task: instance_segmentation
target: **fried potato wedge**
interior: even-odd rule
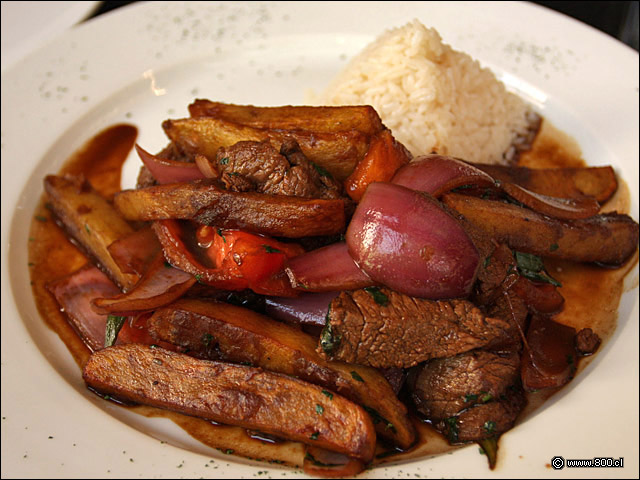
[[[508,167],[495,165],[473,164],[499,181],[514,183],[533,192],[557,198],[579,198],[585,196],[593,197],[601,204],[605,203],[617,190],[618,185],[615,173],[612,167],[608,166],[602,167],[542,169],[533,169],[525,167]]]
[[[44,188],[53,211],[63,225],[66,231],[73,237],[84,252],[96,261],[109,276],[121,289],[128,290],[138,281],[139,275],[132,273],[125,273],[116,263],[108,250],[109,245],[115,241],[133,233],[133,229],[110,203],[93,189],[89,183],[78,177],[48,175],[44,180]]]
[[[638,246],[638,224],[627,215],[614,213],[600,214],[586,219],[568,220],[559,220],[545,216],[528,209],[498,201],[450,193],[442,197],[443,203],[463,215],[469,222],[486,231],[498,241],[505,243],[511,248],[523,252],[581,262],[594,262],[618,267],[633,254]]]
[[[83,378],[92,389],[119,399],[166,409],[231,425],[237,425],[344,454],[367,463],[372,460],[375,448],[375,431],[370,418],[361,407],[337,394],[330,398],[325,395],[321,387],[287,376],[256,368],[198,359],[159,348],[140,344],[128,344],[103,349],[92,354],[83,368]]]
[[[127,220],[138,220],[189,219],[203,224],[216,226],[222,228],[240,228],[263,234],[292,238],[336,234],[344,231],[346,223],[345,205],[343,199],[314,199],[277,195],[270,195],[253,192],[232,192],[221,189],[207,181],[196,181],[189,183],[181,183],[160,185],[134,190],[126,190],[119,193],[114,197],[114,205]]]
[[[232,122],[226,119],[211,117],[165,120],[162,125],[167,136],[182,152],[194,156],[199,153],[210,159],[216,159],[216,153],[220,147],[228,147],[240,141],[262,141],[269,140],[275,148],[279,150],[284,140],[291,137],[296,140],[305,156],[317,165],[327,170],[335,179],[342,181],[349,176],[357,164],[365,155],[369,146],[369,135],[354,129],[332,132],[259,128]]]
[[[156,338],[188,349],[190,354],[203,358],[219,358],[225,361],[248,363],[272,371],[294,376],[318,385],[343,396],[363,406],[372,415],[378,435],[403,448],[408,448],[415,441],[415,432],[408,418],[406,407],[400,402],[386,379],[375,369],[359,365],[353,365],[325,360],[316,353],[316,340],[300,330],[247,309],[220,302],[191,299],[182,299],[155,312],[149,322],[150,334]],[[334,394],[327,392],[328,397]]]
[[[367,135],[374,135],[384,129],[381,119],[373,107],[367,105],[351,106],[294,106],[258,107],[251,105],[240,105],[215,102],[204,99],[197,99],[188,107],[191,117],[212,117],[251,127],[265,129],[300,130],[329,133],[350,130],[356,130]]]

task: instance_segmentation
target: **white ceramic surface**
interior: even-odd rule
[[[158,2],[125,7],[73,28],[2,73],[2,477],[88,478],[185,477],[246,478],[303,477],[302,473],[222,455],[190,439],[169,421],[131,416],[86,391],[79,370],[56,335],[45,328],[31,299],[26,250],[29,223],[45,174],[57,171],[66,157],[101,129],[118,122],[131,122],[140,128],[139,142],[154,152],[166,143],[159,124],[166,118],[187,116],[186,106],[195,97],[231,102],[270,105],[303,103],[306,89],[322,89],[351,56],[385,29],[417,19],[439,31],[446,42],[480,60],[561,129],[576,138],[589,165],[613,164],[632,192],[632,216],[638,220],[638,53],[581,23],[526,3],[388,2],[220,2],[180,3]],[[636,265],[621,304],[617,332],[586,370],[547,406],[501,438],[498,468],[491,472],[475,446],[423,461],[382,467],[363,473],[362,478],[484,477],[489,478],[638,477],[638,269]],[[551,469],[547,465],[556,454],[565,458],[624,457],[624,469]],[[131,183],[138,165],[133,157],[126,165],[125,181]]]
[[[1,67],[3,72],[20,59],[43,45],[48,41],[64,32],[77,23],[85,19],[99,6],[100,2],[96,1],[49,1],[3,1],[1,5],[2,15],[2,33],[1,42],[2,58]]]

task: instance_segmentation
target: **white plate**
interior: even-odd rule
[[[12,1],[2,2],[1,8],[2,14],[2,39],[1,43],[2,55],[1,67],[3,72],[21,58],[45,44],[49,40],[60,34],[77,23],[87,18],[101,3],[97,1],[53,1],[49,0],[36,2]]]
[[[141,3],[100,17],[69,31],[2,74],[2,477],[99,477],[297,477],[303,474],[222,455],[191,440],[167,420],[131,417],[88,392],[71,357],[55,334],[45,329],[35,309],[29,287],[26,246],[30,218],[41,191],[42,176],[57,171],[67,156],[102,128],[124,120],[140,127],[140,143],[153,151],[166,143],[159,124],[166,118],[187,116],[186,106],[195,96],[230,102],[272,105],[302,103],[307,88],[321,89],[351,56],[385,29],[417,19],[438,29],[446,42],[480,59],[559,127],[577,139],[589,164],[613,164],[632,191],[632,217],[638,219],[638,53],[586,26],[528,3],[368,2],[171,3]],[[638,272],[636,265],[621,304],[618,330],[585,372],[535,416],[501,438],[499,468],[491,472],[474,446],[421,462],[383,467],[364,473],[362,477],[638,477]],[[556,454],[567,458],[624,457],[624,469],[551,469],[547,465]]]

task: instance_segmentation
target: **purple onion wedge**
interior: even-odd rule
[[[479,262],[479,255],[471,240],[457,220],[442,208],[438,201],[426,194],[420,193],[401,186],[388,183],[374,183],[369,186],[355,212],[347,231],[346,240],[349,252],[359,267],[375,281],[407,295],[432,299],[464,297],[468,295],[476,278]]]

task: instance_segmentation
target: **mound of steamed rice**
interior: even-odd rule
[[[435,152],[481,163],[506,163],[513,159],[524,139],[530,137],[535,115],[531,115],[530,108],[523,100],[508,91],[489,69],[484,68],[467,54],[457,51],[443,43],[439,33],[416,20],[404,26],[387,31],[355,57],[318,98],[318,103],[327,105],[370,104],[376,109],[385,125],[392,130],[395,137],[415,155]]]

